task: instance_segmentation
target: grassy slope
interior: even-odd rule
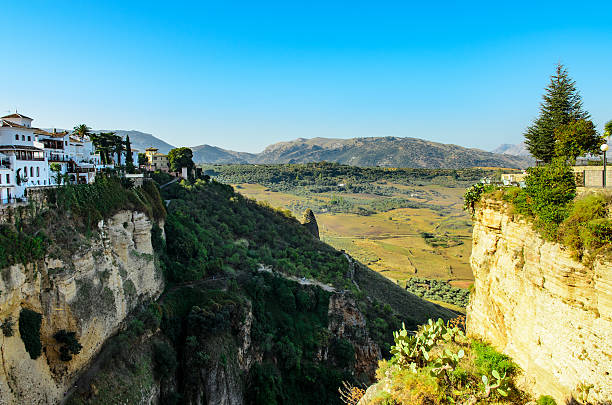
[[[394,311],[407,317],[415,320],[419,324],[426,323],[429,318],[433,319],[442,318],[446,320],[453,318],[458,315],[458,313],[425,300],[414,295],[404,289],[378,273],[371,270],[364,266],[356,266],[355,279],[359,286],[367,295],[380,301],[389,304]]]

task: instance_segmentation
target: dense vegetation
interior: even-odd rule
[[[168,201],[164,240],[158,227],[154,227],[152,237],[158,265],[162,267],[167,283],[166,291],[158,302],[145,305],[127,324],[127,328],[109,342],[102,356],[107,359],[92,385],[101,388],[92,401],[91,393],[83,392],[71,398],[71,404],[130,402],[133,398],[133,386],[141,387],[155,380],[161,381],[163,403],[169,404],[191,402],[206,385],[208,376],[223,374],[228,383],[241,385],[246,403],[282,404],[292,402],[307,404],[340,404],[337,391],[343,381],[368,382],[368,376],[353,373],[355,361],[355,345],[365,338],[362,328],[340,338],[329,332],[328,308],[331,293],[315,285],[297,282],[305,278],[332,285],[352,298],[365,316],[368,334],[381,348],[383,354],[388,355],[393,341],[392,331],[404,322],[415,330],[421,319],[433,313],[450,318],[452,313],[416,298],[384,278],[362,282],[364,269],[355,270],[359,289],[347,274],[350,263],[344,255],[318,240],[287,211],[276,210],[235,193],[231,187],[214,181],[197,180],[170,184],[162,190],[164,200]],[[242,352],[244,332],[250,332],[251,352]],[[392,296],[391,305],[378,301],[386,295]],[[257,360],[245,367],[246,356]],[[166,184],[166,177],[158,174],[157,181]],[[383,292],[371,291],[371,285],[378,285]]]
[[[509,202],[514,213],[526,217],[534,223],[534,227],[545,239],[561,243],[570,248],[576,258],[588,261],[600,254],[608,255],[612,253],[612,219],[610,215],[612,204],[612,196],[602,193],[589,193],[576,198],[576,186],[574,176],[568,166],[558,160],[548,165],[529,169],[525,188],[512,187],[502,188],[475,186],[466,193],[466,206],[475,199],[479,199],[486,192],[489,198],[499,199]]]
[[[406,289],[416,295],[427,299],[444,302],[465,308],[469,302],[469,294],[468,290],[451,286],[448,282],[440,280],[433,280],[422,278],[414,277],[407,280],[406,285]]]
[[[400,208],[427,208],[445,215],[451,215],[449,209],[440,205],[422,201],[423,195],[418,188],[425,185],[452,187],[465,187],[484,177],[498,174],[496,170],[474,169],[422,169],[359,167],[324,162],[303,164],[263,165],[204,165],[205,173],[225,183],[234,184],[246,183],[264,185],[272,191],[288,193],[307,198],[307,205],[295,200],[289,208],[294,212],[302,212],[308,208],[316,212],[345,213],[368,215]],[[374,196],[377,198],[361,198],[361,196]]]
[[[20,311],[19,322],[19,332],[26,350],[32,359],[36,359],[42,354],[42,346],[40,338],[40,329],[42,321],[42,316],[41,314],[26,308],[24,308]]]
[[[317,163],[264,165],[204,165],[205,173],[217,178],[222,182],[235,184],[242,183],[262,184],[276,191],[292,191],[298,187],[308,186],[304,193],[317,193],[333,191],[355,193],[370,193],[380,195],[389,195],[389,191],[383,187],[385,182],[407,185],[416,184],[434,184],[448,186],[462,187],[466,183],[471,183],[484,177],[492,175],[499,170],[475,169],[437,169],[360,167],[324,162]]]
[[[198,180],[192,185],[173,184],[164,190],[165,197],[172,199],[166,223],[167,240],[162,255],[162,261],[169,280],[175,282],[191,281],[215,274],[232,275],[241,270],[251,270],[263,265],[289,274],[318,279],[341,288],[351,288],[351,284],[344,276],[347,266],[347,260],[341,253],[317,240],[288,212],[277,211],[234,192],[232,187],[215,182],[208,183]]]
[[[130,181],[122,180],[117,177],[99,174],[93,184],[67,185],[53,189],[46,190],[45,201],[41,208],[33,204],[15,208],[11,215],[12,222],[0,225],[0,268],[19,263],[29,263],[42,259],[49,253],[59,257],[63,252],[74,250],[87,241],[80,239],[83,234],[90,237],[96,234],[98,221],[107,218],[122,209],[135,210],[146,213],[149,217],[157,220],[165,218],[166,212],[157,187],[153,182],[145,182],[142,187],[134,187]]]

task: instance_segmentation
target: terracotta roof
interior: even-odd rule
[[[9,118],[21,118],[25,119],[34,120],[31,118],[18,113],[14,113],[2,117],[0,117],[4,119]]]
[[[40,135],[42,135],[54,137],[64,137],[67,133],[68,135],[68,131],[56,132],[49,132],[42,129],[37,128],[33,128],[35,129],[34,133]]]
[[[2,119],[0,121],[0,127],[5,127],[18,128],[32,130],[36,128],[27,127],[13,122],[8,120]]]
[[[0,150],[27,150],[44,152],[44,150],[42,149],[31,146],[23,145],[0,145]]]
[[[156,151],[160,149],[154,147],[150,147],[145,150],[147,151],[151,150],[152,151]]]

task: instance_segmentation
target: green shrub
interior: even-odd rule
[[[581,258],[586,250],[589,250],[596,254],[600,249],[609,247],[612,242],[612,221],[608,217],[608,210],[612,202],[610,197],[599,194],[591,194],[575,200],[573,204],[568,218],[563,222],[559,228],[559,240],[573,251],[577,258]]]
[[[490,345],[482,342],[474,341],[472,344],[472,348],[475,354],[476,354],[475,363],[481,373],[485,375],[491,375],[494,369],[500,374],[504,374],[511,376],[515,374],[519,367],[507,356],[498,352]]]
[[[32,359],[36,359],[42,354],[42,346],[40,338],[40,329],[42,321],[42,315],[34,311],[25,308],[21,310],[19,320],[19,330],[21,338],[25,346],[26,351],[27,351]]]
[[[475,211],[475,205],[480,199],[485,191],[486,191],[491,187],[487,187],[484,183],[477,183],[468,188],[464,195],[464,209],[468,211],[473,215]]]
[[[82,346],[77,340],[75,332],[69,332],[65,330],[60,330],[53,335],[54,339],[61,344],[60,351],[60,359],[63,361],[70,361],[73,355],[80,353]]]
[[[2,323],[0,327],[5,337],[12,337],[14,334],[13,328],[14,324],[14,322],[10,316],[9,315]]]
[[[155,366],[155,371],[160,378],[166,377],[173,374],[178,364],[174,348],[164,341],[156,341],[153,346],[153,351]]]
[[[29,235],[24,232],[17,230],[14,226],[8,225],[0,225],[0,269],[11,265],[21,263],[26,264],[44,258],[47,247],[47,240],[43,232],[36,235]]]
[[[556,401],[551,396],[545,395],[546,396],[541,396],[536,400],[537,405],[556,405]]]

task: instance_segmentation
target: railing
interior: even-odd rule
[[[58,155],[50,155],[48,159],[49,162],[67,162],[71,161],[71,159],[67,157],[63,157]]]
[[[21,197],[22,198],[11,197],[9,198],[0,199],[0,205],[8,205],[12,204],[23,203],[27,202],[27,198]]]

